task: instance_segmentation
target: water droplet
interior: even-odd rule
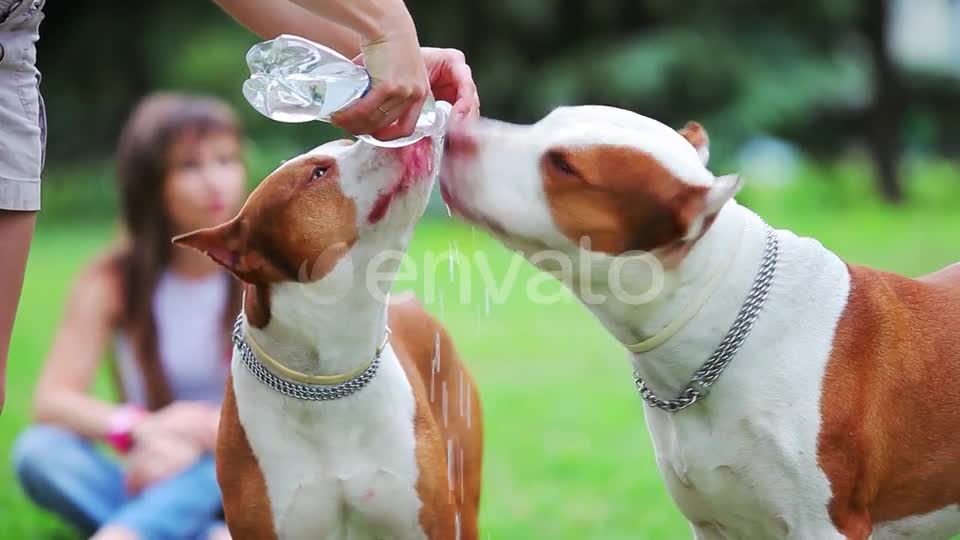
[[[448,217],[452,217],[452,212],[450,206],[445,203],[444,204]]]
[[[461,444],[459,447],[459,474],[458,478],[460,502],[462,505],[464,501],[464,483],[463,478],[464,474],[463,470],[464,462],[464,454],[463,447]]]
[[[489,319],[490,311],[490,298],[489,289],[485,287],[484,296],[485,310],[485,314]]]
[[[460,513],[458,510],[455,514],[455,536],[456,540],[461,540],[461,518]]]
[[[440,352],[439,333],[435,333],[434,350],[434,354],[432,359],[431,370],[430,399],[431,404],[435,401],[435,381],[436,375],[439,371],[440,359]]]
[[[441,388],[442,410],[443,421],[444,427],[448,427],[448,402],[447,385],[447,381],[443,380]]]
[[[453,483],[454,479],[453,470],[453,460],[454,456],[453,449],[453,440],[448,437],[447,444],[447,455],[448,477],[448,501],[452,502],[452,496],[454,488]]]
[[[472,399],[470,386],[470,382],[468,380],[467,385],[466,409],[467,428],[471,430],[472,418],[472,414],[471,407]]]

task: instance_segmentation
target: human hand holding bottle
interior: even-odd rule
[[[425,97],[418,94],[407,95],[402,84],[384,84],[382,79],[374,72],[382,65],[389,66],[386,77],[396,76],[398,81],[408,75],[392,68],[400,63],[392,63],[386,48],[373,51],[373,56],[358,56],[354,61],[366,66],[374,81],[370,93],[352,106],[334,115],[332,119],[335,124],[356,134],[370,133],[379,140],[391,140],[409,135],[415,128]],[[479,96],[471,71],[463,53],[456,49],[423,47],[420,51],[427,82],[434,99],[453,104],[451,123],[477,118],[479,114]],[[401,50],[396,48],[391,53]],[[383,103],[376,107],[377,102]]]

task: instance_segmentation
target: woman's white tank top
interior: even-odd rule
[[[161,277],[153,297],[153,311],[157,329],[158,354],[175,400],[204,401],[219,404],[222,400],[232,352],[224,335],[223,314],[230,287],[230,275],[223,270],[203,279],[186,279],[167,269]],[[123,332],[116,335],[116,357],[121,383],[128,403],[146,406],[146,393],[132,342]]]

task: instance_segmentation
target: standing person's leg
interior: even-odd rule
[[[15,316],[19,301],[30,242],[32,238],[36,213],[8,211],[0,209],[0,280],[0,412],[4,403],[6,383],[5,378],[10,340]]]
[[[40,206],[40,176],[44,161],[46,120],[39,88],[40,76],[36,66],[36,47],[44,0],[0,0],[0,126],[4,126],[0,132],[0,411],[4,401],[7,360],[13,324],[20,296],[29,245],[32,238],[36,212]]]

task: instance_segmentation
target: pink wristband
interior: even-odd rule
[[[119,453],[123,454],[129,452],[133,445],[132,430],[135,425],[146,413],[143,409],[135,405],[128,404],[122,406],[112,413],[109,419],[108,430],[105,439],[110,446]]]

